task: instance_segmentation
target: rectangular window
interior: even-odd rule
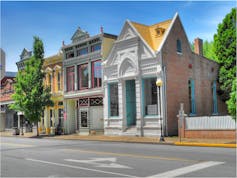
[[[79,84],[79,89],[84,89],[88,88],[88,81],[89,77],[88,72],[88,64],[81,64],[83,65],[79,65],[79,77],[78,75],[80,86]]]
[[[189,98],[190,112],[191,115],[195,115],[196,114],[196,110],[195,95],[195,81],[192,79],[190,79],[188,83],[189,89]]]
[[[176,42],[176,46],[177,50],[178,53],[182,53],[182,47],[181,40],[179,38]]]
[[[101,65],[101,61],[96,61],[92,62],[92,88],[101,87],[102,81],[102,76]]]
[[[52,116],[53,118],[53,111],[54,110],[50,109],[50,127],[54,126],[53,125]]]
[[[74,56],[74,52],[72,50],[71,52],[67,52],[66,55],[66,59],[73,58]]]
[[[108,94],[109,96],[108,95],[109,103],[109,116],[119,116],[119,105],[118,90],[118,84],[116,83],[112,83],[114,84],[109,84],[108,87],[108,92],[109,90]]]
[[[67,83],[67,91],[73,91],[74,89],[74,66],[70,67],[69,66],[66,70],[66,74],[67,73],[66,75]]]
[[[59,108],[61,109],[58,109],[58,118],[59,120],[58,121],[60,122],[58,123],[60,127],[62,127],[63,117],[63,109]]]
[[[145,115],[158,115],[157,96],[157,95],[156,78],[148,78],[143,80],[143,92],[144,112]]]
[[[57,81],[58,91],[62,90],[61,89],[61,73],[59,71],[57,74]]]
[[[216,81],[213,81],[212,84],[212,91],[213,105],[213,115],[219,114],[218,113],[217,98],[216,89]]]
[[[52,75],[50,74],[48,74],[48,85],[50,89],[51,92],[52,90]]]
[[[83,48],[78,50],[77,51],[77,56],[88,54],[88,48]]]
[[[92,45],[91,48],[91,52],[97,51],[101,49],[101,44],[100,43],[98,44]]]
[[[81,127],[88,127],[88,115],[87,111],[81,111],[80,116],[81,114]]]

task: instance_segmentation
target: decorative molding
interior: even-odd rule
[[[49,67],[48,66],[45,70],[46,73],[52,73],[53,71],[54,70]]]

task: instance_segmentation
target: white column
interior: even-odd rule
[[[20,130],[20,115],[18,113],[18,127]]]
[[[109,109],[108,106],[109,108],[108,97],[108,86],[107,82],[105,83],[104,84],[104,94],[103,103],[104,107],[103,105],[104,115],[104,127],[109,126],[109,122],[108,113]]]
[[[91,61],[89,61],[88,64],[88,88],[89,88],[93,87],[91,85],[91,81],[92,77],[91,74],[92,76],[92,72],[91,69],[92,71],[91,66]]]
[[[77,79],[78,81],[77,72],[78,74],[77,69],[77,65],[74,65],[74,79],[75,77],[74,86],[75,90],[78,90]]]
[[[119,79],[118,86],[118,92],[119,108],[119,118],[122,119],[122,125],[121,125],[124,130],[127,124],[126,121],[124,114],[124,104],[125,106],[124,101],[124,96],[125,98],[124,94],[125,94],[123,91],[123,85],[124,81],[120,80]]]
[[[66,92],[67,89],[66,84],[67,83],[66,78],[66,69],[68,68],[64,67],[63,70],[63,82],[64,86],[63,84],[64,90],[63,88],[64,92]]]

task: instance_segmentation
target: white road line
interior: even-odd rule
[[[25,160],[36,162],[38,162],[48,164],[55,165],[63,167],[73,168],[76,169],[80,169],[89,171],[102,173],[116,175],[116,176],[131,177],[135,177],[135,176],[124,174],[112,172],[99,170],[95,169],[86,168],[84,167],[76,166],[65,164],[52,162],[40,160],[28,158],[25,158]]]
[[[4,145],[18,147],[34,147],[34,145],[24,144],[13,143],[1,142],[1,145]]]
[[[212,166],[221,165],[219,164],[223,164],[226,162],[221,162],[207,161],[209,162],[204,162],[200,163],[185,167],[169,171],[155,175],[151,176],[148,177],[174,177],[178,176],[192,172],[207,168]]]

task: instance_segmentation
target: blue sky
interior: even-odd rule
[[[100,26],[103,26],[104,32],[119,35],[126,19],[137,22],[149,25],[165,20],[170,19],[178,12],[182,21],[184,27],[190,41],[193,41],[195,37],[199,37],[205,40],[212,40],[214,33],[216,33],[217,26],[231,9],[237,5],[234,1],[225,2],[215,1],[210,2],[202,1],[174,1],[164,2],[166,1],[148,2],[126,2],[122,1],[118,2],[75,2],[53,1],[49,2],[45,1],[37,2],[29,1],[21,2],[1,1],[1,47],[6,53],[6,67],[7,71],[17,71],[16,62],[20,60],[19,57],[24,47],[32,51],[33,40],[33,36],[37,35],[43,40],[45,48],[45,57],[50,56],[57,53],[61,46],[63,39],[67,45],[71,42],[71,37],[79,25],[84,30],[89,32],[91,36],[100,33]]]

